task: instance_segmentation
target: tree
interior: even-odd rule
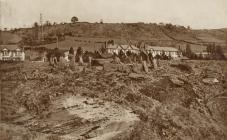
[[[73,47],[70,47],[69,52],[69,60],[73,60],[71,59],[76,56],[74,56],[74,51]],[[74,59],[75,61],[75,58]]]
[[[36,28],[39,26],[37,22],[35,22],[33,26]]]
[[[34,31],[35,29],[34,34],[34,39],[37,40],[39,36],[39,26],[37,22],[35,22],[33,26],[34,26]]]
[[[191,30],[191,27],[189,26],[186,27],[188,28],[186,29]]]
[[[104,54],[108,51],[107,50],[103,45],[100,50],[102,54]]]
[[[211,54],[211,45],[207,45],[207,46],[206,50],[209,55]]]
[[[83,50],[80,46],[79,48],[78,46],[77,53],[76,55],[81,56],[83,55]]]
[[[72,24],[73,23],[76,23],[78,21],[78,17],[73,16],[71,19]]]
[[[69,54],[74,55],[74,51],[73,47],[70,47]]]
[[[101,18],[100,23],[103,24],[103,19],[102,20]]]
[[[191,50],[191,48],[190,44],[187,44],[186,46],[186,50],[185,54],[188,58],[192,58],[193,54]]]
[[[83,64],[83,50],[80,46],[77,50],[76,56],[77,58],[78,61],[79,59],[79,63],[82,64]]]
[[[216,54],[216,58],[221,59],[225,59],[225,56],[223,51],[221,47],[222,46],[216,46],[216,51],[215,49]]]
[[[51,58],[56,57],[59,62],[60,57],[65,55],[57,48],[54,49],[49,51],[48,52],[46,55],[47,59],[50,61]]]

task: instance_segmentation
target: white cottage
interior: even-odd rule
[[[112,45],[114,44],[108,44],[106,48],[107,52],[107,53],[114,54],[114,53],[119,54],[120,52],[120,50],[122,50],[121,46],[116,44]]]
[[[146,45],[145,50],[147,53],[152,53],[153,57],[157,56],[158,55],[162,55],[163,52],[166,56],[169,56],[173,58],[181,57],[182,55],[182,53],[177,49],[172,47],[168,47],[152,46],[147,46]]]
[[[17,45],[0,45],[0,61],[24,61],[25,59],[25,54],[24,50]]]
[[[113,44],[115,45],[109,44],[106,48],[108,53],[114,54],[113,53],[119,54],[119,53],[121,50],[125,53],[129,52],[138,54],[140,52],[139,48],[135,47],[137,46],[131,45],[123,45]]]

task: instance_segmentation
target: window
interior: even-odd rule
[[[3,52],[3,56],[8,56],[9,55],[9,51],[6,49],[4,49]]]

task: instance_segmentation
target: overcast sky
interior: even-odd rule
[[[2,28],[6,27],[10,28],[15,27],[31,26],[35,21],[39,21],[39,16],[42,12],[44,16],[44,21],[48,20],[52,22],[70,22],[71,16],[77,16],[80,21],[97,22],[101,19],[105,22],[115,22],[119,23],[124,22],[137,22],[154,23],[158,23],[162,22],[167,23],[171,22],[171,23],[185,26],[189,25],[193,28],[199,29],[208,28],[222,28],[227,27],[227,0],[0,0],[1,2],[0,8],[1,16],[0,14],[1,26]]]

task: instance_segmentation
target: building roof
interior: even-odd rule
[[[109,46],[108,44],[106,48],[109,49],[116,49],[120,48],[120,46],[116,44],[112,45],[113,44],[109,44]]]
[[[140,49],[133,45],[121,45],[115,44],[113,45],[111,44],[109,45],[105,48],[110,49],[117,49],[130,50],[138,50]]]
[[[13,50],[20,49],[21,51],[21,48],[17,45],[0,45],[0,50],[6,49],[9,50]]]
[[[130,47],[129,45],[128,45],[120,45],[122,49],[126,50],[131,48]]]
[[[146,45],[145,50],[149,50],[160,51],[174,51],[174,52],[178,51],[178,49],[171,47],[167,47],[153,46],[147,46]]]

